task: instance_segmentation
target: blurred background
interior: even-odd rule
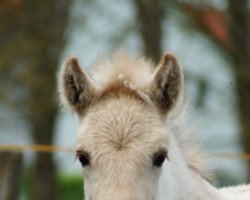
[[[78,118],[67,110],[60,111],[56,84],[58,69],[66,58],[71,55],[77,56],[85,69],[90,70],[94,62],[102,56],[109,55],[116,50],[122,48],[134,56],[145,55],[157,63],[164,52],[169,51],[175,54],[184,66],[186,85],[186,95],[190,105],[189,120],[195,127],[198,139],[206,150],[212,153],[208,165],[213,168],[217,178],[216,186],[223,186],[247,182],[250,180],[250,162],[246,156],[239,157],[234,155],[250,153],[250,0],[237,1],[233,0],[131,0],[122,1],[112,0],[106,1],[99,0],[0,0],[0,7],[0,189],[0,200],[56,200],[83,199],[83,183],[80,164],[74,161],[74,151],[58,151],[51,153],[38,152],[26,150],[4,150],[4,145],[26,145],[37,144],[62,146],[68,148],[74,148]]]

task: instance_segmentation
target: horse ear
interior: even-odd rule
[[[182,90],[184,81],[182,69],[176,58],[172,55],[168,53],[166,53],[163,57],[158,67],[155,72],[152,86],[151,91],[151,97],[156,104],[159,109],[165,113],[173,108],[174,105],[176,104]]]
[[[79,115],[83,113],[88,106],[90,105],[94,98],[95,94],[95,87],[90,78],[81,68],[76,57],[72,57],[68,59],[67,59],[63,65],[62,68],[60,75],[59,90],[62,102],[62,103],[67,105],[68,106],[75,112]]]

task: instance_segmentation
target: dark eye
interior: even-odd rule
[[[153,165],[156,167],[161,167],[167,157],[167,152],[166,150],[162,150],[158,152],[154,155],[153,161]]]
[[[84,167],[88,165],[89,165],[89,155],[85,152],[77,152],[76,156],[80,163],[81,163],[82,167]]]

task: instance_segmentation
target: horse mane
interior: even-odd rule
[[[154,105],[148,97],[148,86],[154,78],[154,71],[156,67],[151,61],[144,58],[133,58],[127,54],[121,51],[119,51],[109,58],[102,59],[95,65],[91,74],[91,77],[97,88],[102,94],[111,90],[113,91],[114,89],[118,91],[124,88],[126,88],[134,92],[138,95],[144,100],[152,105]],[[201,148],[197,140],[193,130],[187,122],[186,112],[187,108],[187,102],[181,97],[178,103],[167,115],[166,124],[171,131],[174,136],[179,144],[185,160],[189,168],[198,174],[202,177],[210,182],[213,181],[213,177],[210,172],[206,167],[206,161],[207,155]]]

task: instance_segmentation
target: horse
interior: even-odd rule
[[[181,65],[174,55],[166,52],[157,66],[145,58],[135,58],[123,52],[116,52],[111,57],[102,59],[94,65],[91,73],[87,73],[81,67],[76,57],[70,57],[64,63],[60,72],[58,87],[62,104],[69,107],[79,118],[79,126],[77,131],[76,152],[76,157],[81,164],[84,180],[85,200],[91,200],[250,200],[250,185],[244,185],[219,189],[213,186],[211,182],[211,176],[205,165],[206,156],[189,127],[186,117],[186,102],[184,96],[184,75]]]

